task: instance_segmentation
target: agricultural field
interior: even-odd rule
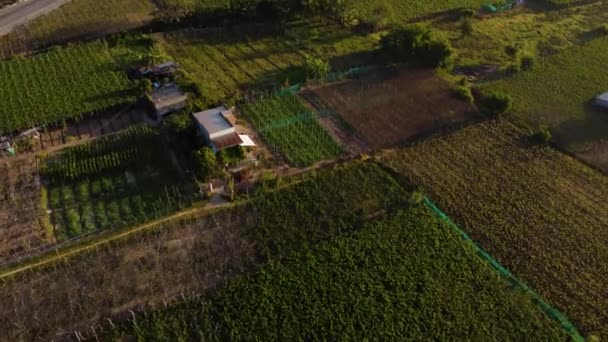
[[[158,130],[146,125],[138,125],[113,135],[106,136],[92,142],[76,146],[63,151],[44,161],[41,172],[45,186],[45,196],[48,201],[45,205],[51,210],[50,218],[56,238],[60,241],[103,230],[114,229],[136,225],[166,215],[191,203],[192,191],[186,183],[181,182],[179,171],[180,166],[173,163],[169,148]]]
[[[341,149],[327,132],[316,122],[316,114],[304,106],[298,97],[293,95],[277,95],[251,103],[242,105],[241,110],[246,119],[253,124],[256,129],[262,136],[273,152],[281,156],[292,166],[308,166],[322,160],[334,158],[341,153]]]
[[[146,304],[163,305],[182,295],[187,296],[214,288],[233,276],[252,269],[261,261],[282,258],[337,235],[346,234],[359,227],[366,221],[401,207],[403,198],[408,196],[397,183],[379,167],[372,163],[356,162],[318,171],[316,175],[304,175],[288,184],[266,190],[246,202],[210,212],[196,211],[188,217],[167,222],[153,228],[77,255],[71,255],[66,262],[58,262],[55,266],[36,269],[6,281],[0,290],[0,340],[45,340],[78,330],[86,330],[108,322],[106,318],[123,317],[126,312]]]
[[[343,70],[354,66],[368,64],[372,53],[378,47],[379,35],[362,36],[316,20],[311,20],[306,22],[296,22],[288,25],[284,30],[279,32],[269,26],[244,26],[233,29],[217,29],[189,30],[155,35],[156,47],[178,62],[199,86],[207,102],[214,103],[236,96],[245,89],[275,87],[281,84],[298,83],[306,78],[304,67],[307,55],[330,60],[334,70]]]
[[[407,23],[415,20],[426,19],[438,14],[452,10],[466,8],[480,9],[485,4],[492,1],[474,0],[443,0],[427,1],[415,0],[411,1],[393,0],[372,1],[360,0],[346,0],[356,17],[365,19],[372,17],[384,18],[389,23]]]
[[[437,76],[433,70],[403,70],[391,68],[372,72],[355,80],[318,88],[314,90],[322,102],[344,119],[348,125],[353,128],[374,148],[394,146],[438,131],[446,127],[462,123],[477,116],[473,107],[467,102],[457,98],[451,85]]]
[[[78,118],[85,114],[92,114],[134,102],[137,98],[138,92],[133,83],[127,78],[122,69],[123,60],[131,58],[129,49],[121,47],[111,48],[103,41],[79,45],[71,47],[60,48],[26,59],[16,59],[0,62],[0,72],[3,76],[3,83],[0,89],[0,101],[3,105],[0,109],[0,131],[11,132],[73,118]]]
[[[513,99],[513,116],[532,126],[548,126],[551,130],[554,142],[561,147],[590,163],[608,172],[608,113],[596,107],[593,103],[594,97],[608,90],[608,75],[604,72],[605,66],[608,62],[608,37],[602,37],[581,46],[573,47],[555,55],[539,60],[531,70],[519,73],[513,77],[483,84],[479,87],[485,92],[500,92],[510,95]]]
[[[54,44],[61,44],[79,39],[88,39],[102,37],[111,33],[120,32],[145,25],[153,20],[156,8],[151,0],[72,0],[56,10],[35,19],[23,26],[17,28],[10,34],[0,37],[0,58],[8,58],[14,55],[36,51],[50,46]]]
[[[414,147],[394,151],[384,156],[384,162],[399,171],[403,176],[420,185],[430,198],[434,200],[479,244],[512,272],[573,321],[584,334],[608,335],[608,269],[605,261],[608,255],[608,179],[574,159],[546,146],[532,144],[529,137],[510,123],[499,121],[474,125],[449,135],[418,144]]]
[[[0,159],[0,261],[0,265],[14,261],[21,257],[34,253],[54,244],[55,240],[52,231],[45,230],[44,212],[41,206],[41,184],[39,174],[39,166],[37,160],[32,156],[24,156],[17,159]]]
[[[269,341],[286,340],[364,340],[368,339],[391,340],[480,340],[495,339],[566,340],[566,336],[552,319],[541,312],[529,298],[514,290],[423,205],[401,211],[394,216],[367,225],[354,235],[337,237],[328,242],[289,257],[282,261],[273,261],[254,274],[231,282],[208,299],[190,301],[140,317],[115,329],[114,337],[143,340],[191,340],[195,337],[208,341],[216,341],[249,339]]]
[[[440,29],[446,35],[457,52],[456,64],[461,66],[494,65],[501,67],[506,67],[520,64],[521,56],[538,57],[551,55],[557,53],[574,45],[580,45],[588,42],[603,35],[600,29],[608,20],[608,3],[600,1],[562,9],[547,11],[539,11],[538,4],[532,4],[528,6],[517,6],[515,9],[487,17],[470,19],[472,26],[472,32],[463,35],[462,27],[463,23],[459,20],[448,21],[444,20],[437,20],[432,22],[433,27]]]

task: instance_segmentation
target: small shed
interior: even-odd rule
[[[149,77],[153,77],[170,76],[174,74],[178,69],[178,65],[172,61],[169,61],[164,63],[158,64],[151,66],[146,66],[135,69],[132,75],[138,78]]]
[[[608,109],[608,92],[606,92],[602,94],[597,96],[595,100],[596,105],[597,105],[606,109]]]
[[[241,145],[243,142],[237,133],[235,127],[235,118],[231,109],[224,106],[210,109],[193,114],[197,127],[205,143],[209,144],[215,152],[228,148]]]
[[[157,88],[152,92],[151,97],[158,120],[161,120],[168,114],[185,108],[187,104],[187,97],[183,91],[174,83],[168,83]]]

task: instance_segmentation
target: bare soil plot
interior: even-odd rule
[[[500,262],[529,285],[572,320],[584,334],[597,334],[608,338],[608,179],[580,162],[547,146],[532,145],[527,135],[507,122],[490,122],[471,126],[449,135],[427,141],[410,148],[404,148],[386,156],[387,163],[418,184],[474,239]]]
[[[407,142],[435,132],[445,127],[464,122],[476,116],[473,106],[455,97],[449,84],[440,78],[432,70],[406,70],[387,69],[366,75],[359,79],[318,89],[314,91],[331,109],[337,113],[375,148],[387,147]]]
[[[40,200],[41,188],[36,159],[32,156],[0,160],[0,264],[12,261],[49,246],[54,242],[52,235],[46,232],[42,223]]]

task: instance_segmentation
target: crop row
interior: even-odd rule
[[[451,135],[426,142],[397,152],[387,157],[386,162],[417,183],[453,217],[461,227],[487,251],[573,321],[585,333],[597,332],[604,335],[608,334],[608,303],[605,299],[608,286],[608,269],[604,261],[608,256],[608,180],[602,175],[549,147],[531,145],[526,134],[505,122],[492,122],[466,128]]]
[[[316,122],[315,117],[301,102],[297,96],[275,96],[250,104],[244,105],[242,109],[245,115],[253,124],[271,146],[291,164],[297,166],[307,166],[317,161],[334,157],[341,153],[340,147],[335,143],[330,135]]]
[[[144,340],[156,338],[171,340],[188,339],[193,336],[209,341],[222,341],[227,336],[234,340],[249,339],[270,341],[287,340],[364,340],[368,339],[391,340],[470,340],[503,339],[562,340],[566,338],[555,322],[538,310],[533,302],[522,293],[514,291],[467,246],[429,211],[422,206],[404,210],[389,218],[369,224],[351,236],[342,236],[292,255],[281,261],[274,260],[256,273],[234,280],[208,298],[184,301],[166,309],[160,309],[121,326],[115,330],[115,336],[127,336]]]
[[[164,186],[160,188],[130,195],[114,197],[110,199],[87,202],[83,205],[54,212],[51,216],[52,223],[54,224],[56,236],[59,241],[102,230],[117,229],[144,223],[150,220],[161,217],[180,209],[189,204],[191,196],[176,186]]]
[[[63,48],[59,48],[27,59],[16,59],[0,62],[0,72],[3,76],[3,85],[0,89],[0,102],[4,104],[0,109],[0,131],[8,132],[51,123],[66,119],[77,118],[83,114],[99,112],[113,107],[134,101],[135,97],[134,86],[118,68],[110,50],[103,41]]]

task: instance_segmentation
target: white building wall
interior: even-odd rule
[[[212,140],[214,139],[228,134],[235,133],[236,131],[235,127],[232,127],[230,128],[210,134],[209,139]]]

